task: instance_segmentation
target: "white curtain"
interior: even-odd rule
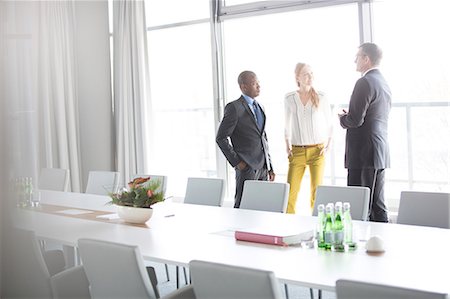
[[[81,191],[80,151],[78,117],[75,45],[75,26],[74,5],[73,1],[42,1],[40,5],[40,31],[39,82],[40,130],[40,155],[41,167],[53,167],[69,169],[71,190],[77,192]]]
[[[6,136],[1,137],[8,142],[4,144],[8,163],[8,179],[13,180],[20,177],[36,177],[37,153],[36,141],[37,137],[37,120],[36,109],[37,105],[36,78],[36,59],[37,48],[35,32],[37,18],[33,14],[36,8],[35,2],[22,2],[2,1],[1,13],[2,49],[1,63],[2,79],[2,95],[5,101],[4,106],[6,110],[2,111],[7,119],[6,123],[7,127],[5,131]]]
[[[8,86],[7,93],[10,142],[8,150],[10,158],[10,178],[21,176],[31,176],[37,180],[40,169],[44,167],[66,168],[70,170],[71,191],[80,191],[80,165],[76,81],[76,61],[74,53],[74,10],[73,1],[7,1],[4,14],[7,23],[5,48],[3,57],[7,64],[5,70],[8,75],[5,86]]]
[[[118,171],[122,174],[124,184],[133,174],[146,174],[146,157],[144,153],[146,142],[146,131],[145,118],[149,110],[149,79],[147,46],[144,1],[120,0],[114,2],[113,12],[114,26],[113,30],[114,34],[114,108],[116,131],[116,143]]]

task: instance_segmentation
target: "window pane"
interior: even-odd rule
[[[412,129],[412,147],[414,160],[413,161],[413,171],[414,179],[418,184],[429,183],[436,183],[436,191],[443,191],[450,192],[448,184],[444,191],[439,183],[449,183],[449,177],[450,171],[449,158],[450,138],[448,134],[450,131],[449,117],[450,113],[450,107],[430,107],[429,108],[417,107],[411,109]]]
[[[436,191],[450,192],[450,184],[449,128],[450,74],[450,60],[447,55],[450,51],[450,41],[448,37],[450,2],[446,0],[432,0],[425,2],[420,1],[398,0],[396,1],[375,1],[373,6],[374,16],[374,31],[375,41],[383,48],[384,54],[382,69],[391,87],[393,94],[393,103],[398,104],[390,118],[390,139],[392,168],[388,171],[388,178],[408,182],[403,190]],[[401,190],[397,190],[395,197],[399,198]],[[407,128],[407,114],[410,124]],[[392,187],[389,183],[387,190]],[[418,107],[415,103],[421,103]]]
[[[160,25],[189,21],[200,19],[209,18],[209,1],[205,0],[188,1],[184,0],[148,0],[145,2],[146,18],[146,25],[150,27]]]
[[[406,106],[392,107],[389,117],[389,130],[388,134],[391,159],[391,168],[387,172],[386,177],[390,180],[403,180],[404,182],[408,182],[408,169],[409,171],[408,162],[408,146],[407,123],[407,111]],[[399,197],[400,193],[396,196]]]
[[[450,60],[447,55],[450,51],[450,40],[448,36],[450,25],[448,14],[450,10],[450,1],[444,0],[430,0],[426,2],[420,1],[398,0],[396,1],[375,1],[374,6],[374,29],[375,41],[383,48],[384,54],[382,65],[384,73],[391,86],[395,102],[416,102],[449,101],[450,97]]]
[[[215,133],[214,125],[211,56],[209,24],[200,24],[148,32],[152,111],[149,124],[150,132],[149,148],[151,149],[149,169],[151,173],[168,175],[168,195],[183,196],[188,176],[200,176],[205,177],[216,176]]]
[[[359,75],[355,70],[354,57],[359,44],[358,19],[357,5],[352,4],[315,9],[305,10],[224,21],[224,28],[226,71],[226,89],[228,102],[237,99],[240,95],[237,79],[239,73],[247,69],[255,71],[259,78],[261,86],[261,94],[258,100],[264,105],[268,120],[266,129],[267,131],[274,168],[277,175],[277,181],[285,181],[288,163],[285,151],[284,134],[284,97],[286,93],[297,89],[294,74],[296,62],[306,62],[312,66],[315,76],[316,88],[326,93],[330,104],[348,103],[355,82]],[[341,175],[345,175],[343,154],[339,154],[333,162],[328,155],[326,176],[330,176],[332,167],[336,167],[335,172]],[[231,186],[230,192],[234,195],[234,170],[230,169],[229,182]],[[335,134],[339,139],[343,140],[345,133],[338,125],[335,129]],[[299,201],[308,199],[308,193],[303,189],[300,193]]]

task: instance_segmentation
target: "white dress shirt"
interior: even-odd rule
[[[290,145],[312,145],[324,143],[332,136],[331,108],[326,98],[322,93],[318,92],[319,96],[319,105],[316,109],[310,101],[305,105],[302,104],[298,92],[294,91],[289,93],[285,97],[285,137],[288,141]]]

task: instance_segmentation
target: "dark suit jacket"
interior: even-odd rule
[[[262,113],[264,117],[264,122],[262,130],[259,130],[254,116],[243,96],[238,99],[227,104],[224,110],[224,116],[217,133],[216,142],[224,154],[230,164],[235,168],[240,161],[246,162],[252,169],[262,169],[266,161],[270,171],[272,168],[269,152],[267,137],[264,129],[266,121],[265,114],[261,106]]]
[[[352,169],[362,169],[366,168],[383,169],[390,167],[390,158],[388,142],[388,119],[391,106],[391,90],[378,68],[370,71],[356,82],[350,101],[348,113],[340,118],[340,123],[342,127],[347,129],[345,155],[345,167]]]

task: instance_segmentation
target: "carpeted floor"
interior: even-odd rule
[[[175,266],[169,265],[169,276],[171,280],[167,281],[164,264],[158,263],[149,262],[145,262],[146,266],[153,266],[156,272],[158,280],[158,288],[161,298],[168,294],[176,290],[176,283]],[[289,285],[288,287],[289,299],[310,299],[310,292],[309,288],[295,286]],[[336,299],[335,293],[329,292],[322,292],[322,299]],[[184,281],[183,271],[180,271],[180,278],[181,286],[185,285],[185,279]],[[282,294],[285,296],[284,286],[280,283],[280,289],[282,290]],[[318,290],[314,290],[314,298],[318,298],[317,291]],[[243,298],[229,298],[232,299],[245,299]]]

